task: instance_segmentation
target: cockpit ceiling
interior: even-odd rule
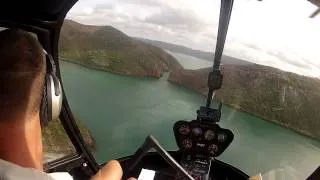
[[[319,7],[320,7],[320,0],[309,0],[309,1]]]
[[[34,0],[30,1],[12,0],[6,0],[1,3],[0,9],[0,20],[16,20],[18,19],[23,21],[25,20],[36,19],[44,21],[55,21],[60,19],[64,17],[69,10],[78,0]],[[311,13],[310,17],[314,17],[320,13],[320,0],[307,0],[319,8],[317,10],[315,7],[315,12]]]
[[[77,1],[78,0],[34,0],[30,1],[14,0],[6,0],[1,2],[3,3],[0,6],[0,20],[21,20],[23,21],[29,19],[27,20],[35,19],[45,21],[55,21],[60,19],[63,18],[68,11]]]

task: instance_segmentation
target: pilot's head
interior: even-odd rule
[[[26,31],[15,29],[7,29],[0,32],[0,158],[27,167],[42,168],[42,151],[40,117],[40,107],[42,99],[46,67],[45,62],[45,56],[43,52],[42,47],[34,35]]]

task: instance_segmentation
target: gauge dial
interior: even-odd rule
[[[224,133],[220,133],[219,135],[218,133],[218,138],[217,138],[219,142],[225,142],[227,138],[227,137]]]
[[[185,135],[189,134],[190,130],[190,128],[186,125],[182,125],[178,128],[180,129],[178,130],[180,134]]]
[[[195,136],[198,136],[202,134],[202,129],[198,127],[197,128],[193,128],[192,131]]]
[[[205,139],[209,141],[213,139],[214,139],[215,135],[215,133],[211,130],[207,130],[204,135]]]
[[[192,140],[190,139],[186,139],[182,141],[182,144],[185,149],[190,149],[192,146]]]
[[[218,146],[214,144],[210,144],[212,145],[209,145],[208,149],[211,154],[214,154],[218,152]]]

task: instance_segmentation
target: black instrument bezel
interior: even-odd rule
[[[222,128],[217,124],[209,121],[191,120],[193,121],[179,121],[175,123],[173,129],[175,137],[178,147],[182,150],[192,154],[200,154],[206,156],[216,157],[223,153],[229,145],[230,145],[234,138],[234,135],[230,130]],[[204,135],[207,130],[211,130],[214,132],[215,136],[212,140],[209,140],[205,139]],[[183,141],[186,139],[191,139],[193,144],[192,148],[188,149],[184,148],[183,145]],[[187,126],[190,128],[190,132],[186,135],[179,132],[179,127],[183,125]],[[210,145],[213,144],[217,145],[218,149],[218,151],[213,154],[208,151],[209,145]],[[220,134],[223,133],[227,136],[227,139],[223,142],[219,142],[217,138],[218,138],[218,134]],[[201,128],[202,130],[202,134],[198,136],[194,135],[192,131],[195,128]],[[197,144],[204,144],[204,146],[197,146]]]

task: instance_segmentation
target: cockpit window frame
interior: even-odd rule
[[[61,27],[64,19],[67,13],[70,9],[77,1],[71,1],[67,2],[66,1],[64,8],[61,8],[61,11],[55,16],[56,18],[52,20],[28,18],[22,14],[18,13],[13,16],[9,16],[5,14],[0,13],[0,26],[8,28],[19,28],[37,34],[39,40],[45,50],[49,53],[51,53],[57,67],[57,75],[61,82],[63,92],[65,92],[63,87],[63,83],[61,80],[61,76],[59,67],[58,54],[58,45]],[[63,93],[63,98],[62,109],[59,117],[62,124],[76,151],[76,155],[67,156],[57,160],[45,164],[45,172],[54,172],[64,170],[68,170],[65,165],[76,167],[82,165],[86,170],[87,174],[94,174],[99,170],[99,166],[95,159],[90,150],[87,146],[80,132],[68,103],[67,96]],[[76,162],[78,163],[71,163]]]

